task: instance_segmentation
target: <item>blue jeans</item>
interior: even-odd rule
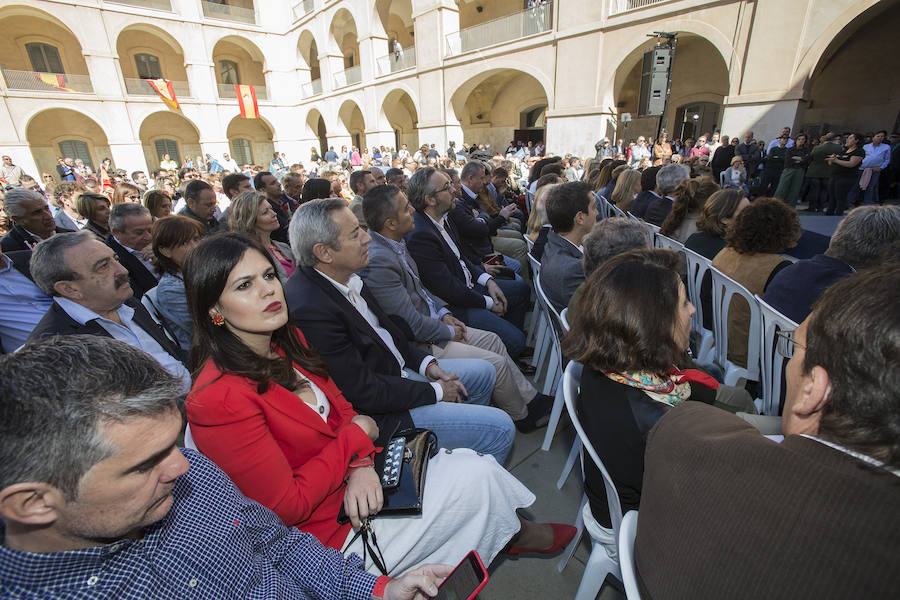
[[[475,451],[493,455],[500,465],[504,465],[510,452],[515,434],[515,427],[510,417],[503,410],[494,407],[465,404],[439,402],[435,404],[413,408],[409,412],[416,427],[432,429],[436,434],[439,446],[445,448],[469,448]]]
[[[521,263],[517,260],[508,256],[504,255],[504,261],[507,267],[513,270],[516,275],[517,275],[517,279],[521,279],[518,277],[521,272],[522,267]]]
[[[529,302],[531,294],[531,286],[520,278],[514,280],[495,280],[506,298],[508,306],[507,312],[504,318],[521,330],[524,326],[525,315],[529,307]],[[483,294],[487,295],[485,289]]]
[[[496,370],[489,361],[478,359],[443,359],[439,361],[440,367],[448,373],[456,374],[467,391],[467,398],[464,403],[486,406],[490,404],[491,398],[496,380]],[[429,381],[418,373],[405,368],[410,380]]]

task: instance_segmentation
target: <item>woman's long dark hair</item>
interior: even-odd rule
[[[309,178],[304,184],[301,191],[301,204],[318,199],[326,199],[332,197],[331,188],[331,181],[323,178]]]
[[[194,337],[190,354],[189,366],[195,379],[209,358],[223,372],[249,378],[257,383],[259,393],[264,393],[272,382],[293,391],[301,382],[294,370],[292,363],[320,376],[327,376],[327,367],[319,355],[305,346],[298,336],[297,329],[289,323],[272,332],[272,344],[286,354],[286,359],[261,357],[248,347],[226,327],[214,325],[208,312],[218,301],[225,288],[230,273],[247,252],[258,252],[275,268],[275,264],[269,253],[256,242],[242,235],[234,233],[222,233],[205,238],[192,250],[184,264],[183,271],[188,306],[193,322]]]

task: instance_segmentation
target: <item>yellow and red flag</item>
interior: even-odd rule
[[[174,110],[179,110],[180,107],[176,97],[172,81],[165,79],[147,79],[146,81],[158,94],[168,106]]]
[[[259,118],[259,113],[255,91],[253,85],[235,85],[236,94],[240,109],[240,116],[243,118]]]
[[[35,72],[34,75],[40,79],[45,84],[61,91],[70,92],[78,92],[76,90],[65,87],[65,76],[61,74]]]

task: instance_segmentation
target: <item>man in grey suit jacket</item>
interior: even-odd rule
[[[446,302],[428,292],[420,281],[417,264],[406,249],[404,236],[414,229],[413,209],[405,195],[395,186],[376,186],[364,195],[362,206],[372,239],[369,246],[369,265],[359,273],[378,302],[393,319],[401,321],[400,326],[411,330],[412,336],[424,350],[438,358],[478,358],[490,361],[498,374],[492,398],[495,404],[508,413],[521,431],[528,432],[546,424],[553,399],[539,393],[518,369],[498,335],[492,332],[467,327],[448,310]]]
[[[590,187],[582,182],[570,182],[558,186],[552,190],[546,204],[548,220],[553,229],[548,235],[547,241],[541,261],[540,284],[548,299],[555,309],[559,312],[566,308],[572,295],[585,278],[582,264],[583,252],[581,245],[583,239],[591,230],[596,220],[597,212]]]

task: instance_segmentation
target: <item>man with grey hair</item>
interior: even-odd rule
[[[152,256],[151,241],[152,217],[148,209],[137,203],[126,202],[113,205],[110,211],[109,224],[111,233],[105,243],[112,248],[121,264],[128,270],[131,286],[136,298],[141,298],[144,293],[158,284],[158,278],[151,260]]]
[[[583,253],[582,262],[586,281],[593,272],[609,259],[619,254],[632,250],[650,247],[649,237],[646,232],[646,227],[636,220],[623,217],[610,217],[596,223],[582,241]],[[568,311],[569,319],[574,312],[584,287],[584,282],[574,292],[568,304]]]
[[[198,452],[176,447],[183,425],[177,402],[181,384],[145,353],[119,341],[91,336],[72,336],[29,344],[17,353],[0,358],[0,536],[0,590],[29,598],[77,597],[160,600],[196,594],[198,598],[269,599],[279,597],[411,600],[417,592],[432,592],[453,567],[428,565],[395,579],[367,574],[359,557],[323,547],[314,536],[285,525],[277,515],[244,496],[217,466]]]
[[[510,418],[503,411],[485,405],[489,403],[496,377],[493,367],[488,361],[465,359],[438,360],[412,344],[408,324],[395,322],[383,309],[357,274],[369,263],[368,246],[371,239],[342,199],[334,198],[307,202],[299,207],[291,222],[290,235],[294,257],[300,265],[285,284],[284,291],[292,320],[328,365],[330,375],[357,412],[371,416],[377,423],[382,436],[375,445],[386,445],[394,432],[415,426],[433,429],[444,447],[463,447],[491,454],[502,464],[510,451],[514,430]]]
[[[884,261],[900,239],[900,206],[894,205],[864,206],[852,209],[839,224],[830,241],[827,251],[808,259],[800,260],[778,272],[766,288],[764,300],[774,308],[795,322],[800,323],[811,313],[813,305],[825,290],[856,271],[877,265]]]
[[[656,180],[656,192],[659,197],[650,203],[644,215],[644,221],[660,226],[671,211],[674,200],[671,195],[677,186],[683,181],[690,178],[690,169],[685,165],[669,165],[657,171]]]
[[[60,234],[38,245],[32,253],[30,268],[35,283],[44,293],[53,298],[54,302],[29,336],[28,341],[56,335],[90,334],[118,339],[147,352],[171,373],[182,381],[182,393],[186,394],[191,385],[190,374],[185,366],[187,355],[151,316],[141,303],[133,297],[127,270],[119,263],[112,249],[86,230],[77,232]]]
[[[9,217],[13,224],[9,231],[0,241],[0,248],[4,252],[11,252],[33,249],[38,243],[49,238],[59,232],[65,232],[70,230],[59,228],[54,220],[48,204],[44,197],[35,191],[22,188],[17,188],[7,192],[4,198],[4,211]]]

